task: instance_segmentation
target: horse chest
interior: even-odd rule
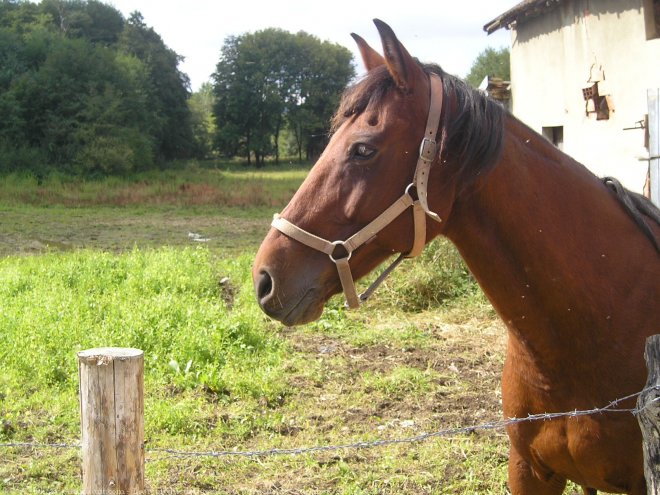
[[[641,460],[640,440],[628,421],[599,416],[595,417],[563,418],[542,422],[520,424],[507,429],[513,447],[526,459],[539,479],[547,480],[556,475],[573,481],[583,486],[587,486],[610,492],[624,492],[637,481],[644,478],[640,470]]]
[[[641,437],[635,420],[630,414],[622,413],[559,418],[542,421],[525,422],[510,426],[507,430],[512,445],[530,465],[538,478],[546,480],[556,475],[569,479],[581,485],[597,488],[602,491],[622,492],[638,478],[643,478],[640,468],[642,464]],[[520,374],[520,368],[512,370],[510,356],[507,356],[503,383],[503,405],[505,417],[521,417],[546,412],[562,412],[574,409],[557,402],[557,389],[548,385],[552,380],[544,380],[540,374]]]

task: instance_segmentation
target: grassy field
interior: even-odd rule
[[[211,249],[233,255],[257,246],[269,224],[272,214],[285,205],[306,174],[307,168],[296,166],[283,166],[260,171],[231,164],[217,167],[194,166],[162,172],[149,172],[126,178],[111,178],[100,181],[83,181],[55,176],[43,181],[33,177],[12,176],[4,177],[0,192],[0,255],[23,253],[42,253],[52,249],[59,251],[86,248],[121,251],[135,247],[182,246],[191,245],[191,234],[198,234]]]
[[[282,207],[305,175],[304,168],[270,168],[262,172],[194,166],[168,173],[90,183],[53,179],[40,184],[35,179],[10,177],[0,190],[0,443],[31,442],[76,444],[79,440],[76,351],[97,346],[132,346],[145,350],[145,433],[147,444],[146,480],[151,493],[212,494],[401,494],[506,493],[507,442],[503,431],[481,432],[371,449],[350,449],[300,455],[251,458],[174,457],[155,449],[166,448],[187,451],[237,451],[334,445],[379,439],[399,439],[453,427],[480,424],[501,417],[499,377],[505,345],[505,332],[450,245],[435,241],[419,260],[404,264],[363,310],[346,312],[338,298],[331,301],[319,322],[290,329],[266,319],[254,301],[250,276],[251,261],[273,213]],[[80,493],[80,459],[78,449],[0,447],[0,493]],[[201,243],[188,233],[209,239]]]

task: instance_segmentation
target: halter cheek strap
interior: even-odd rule
[[[438,75],[430,74],[430,103],[424,138],[421,143],[419,155],[412,183],[407,186],[403,195],[382,213],[359,231],[344,241],[329,241],[306,231],[275,213],[271,226],[285,235],[313,249],[327,254],[336,266],[348,307],[356,308],[367,299],[402,260],[419,255],[426,244],[426,215],[440,223],[440,217],[428,208],[428,180],[431,166],[437,158],[438,148],[436,137],[438,131],[443,100],[442,80]],[[381,231],[409,207],[413,208],[414,233],[412,246],[409,251],[398,256],[371,285],[364,293],[358,296],[349,263],[353,251],[374,238]],[[348,254],[335,255],[338,247],[342,248]],[[413,198],[410,193],[413,186],[417,193],[417,199]]]
[[[427,191],[431,165],[439,155],[437,136],[443,104],[443,94],[442,81],[440,77],[432,74],[430,78],[431,92],[431,100],[427,120],[425,134],[420,146],[419,156],[413,180],[415,184],[420,203],[425,213],[438,222],[442,221],[440,217],[434,212],[430,211],[428,204],[428,193]],[[437,98],[434,102],[434,97]]]

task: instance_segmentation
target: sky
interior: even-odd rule
[[[221,49],[227,37],[274,27],[291,32],[305,31],[324,41],[328,40],[346,47],[354,54],[358,74],[364,73],[364,68],[350,33],[356,32],[381,53],[380,39],[371,19],[378,18],[389,24],[411,54],[424,62],[439,63],[447,72],[463,77],[468,73],[474,60],[487,47],[498,48],[510,46],[510,32],[502,29],[488,36],[483,30],[483,25],[518,4],[520,0],[465,0],[458,2],[419,0],[327,0],[322,2],[314,0],[108,0],[126,17],[135,10],[142,13],[145,22],[161,36],[166,45],[185,58],[179,68],[190,77],[193,92],[209,80],[219,59]]]

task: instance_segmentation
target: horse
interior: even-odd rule
[[[258,304],[267,315],[291,326],[318,319],[328,298],[344,290],[349,307],[359,306],[363,299],[356,294],[353,281],[367,274],[394,253],[402,253],[397,260],[414,255],[436,236],[443,235],[453,243],[507,328],[508,342],[502,377],[503,415],[518,418],[534,414],[592,409],[643,390],[646,374],[643,355],[646,338],[660,329],[660,212],[645,199],[624,189],[616,179],[602,180],[487,97],[434,65],[422,64],[412,57],[387,24],[376,19],[383,56],[354,34],[368,73],[345,91],[334,119],[329,143],[290,202],[274,220],[257,253],[252,270]],[[569,479],[580,485],[585,495],[602,491],[643,495],[645,491],[641,432],[632,413],[625,412],[516,423],[506,427],[509,440],[508,485],[512,494],[560,495]],[[631,398],[616,407],[634,407]]]

